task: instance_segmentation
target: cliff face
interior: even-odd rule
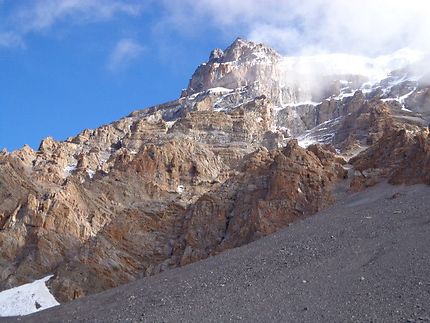
[[[57,142],[48,138],[42,142],[37,153],[28,147],[10,154],[4,153],[0,156],[2,205],[0,214],[1,276],[1,288],[8,288],[48,273],[57,274],[51,283],[54,294],[61,302],[106,289],[146,275],[201,259],[217,252],[243,244],[281,228],[298,217],[308,215],[332,202],[329,187],[344,175],[339,160],[329,153],[334,162],[330,164],[291,141],[283,148],[286,141],[283,134],[272,130],[274,105],[263,95],[228,111],[215,111],[208,95],[207,101],[198,101],[195,106],[177,106],[179,101],[162,107],[137,112],[113,124],[94,130],[86,130],[64,142]]]
[[[224,179],[220,177],[207,184],[190,182],[177,192],[171,193],[169,198],[161,197],[148,199],[131,204],[119,214],[95,237],[84,244],[73,258],[69,259],[57,269],[57,276],[52,283],[57,292],[56,296],[63,300],[95,292],[127,282],[141,276],[157,273],[162,270],[202,259],[232,247],[238,246],[273,232],[300,217],[309,215],[331,203],[332,199],[329,189],[345,172],[338,161],[329,165],[326,159],[321,160],[313,153],[297,146],[296,142],[292,142],[284,149],[277,149],[270,152],[264,149],[258,151],[248,156],[241,166],[227,174]],[[141,165],[132,163],[128,165],[127,172],[132,172],[132,176],[119,175],[127,184],[140,182],[132,165]],[[203,193],[193,193],[193,201],[187,202],[187,191],[194,186],[200,186]],[[334,158],[330,152],[329,158]]]
[[[310,215],[333,202],[332,187],[347,176],[346,159],[355,156],[350,162],[356,170],[352,188],[361,189],[387,177],[394,183],[428,182],[426,175],[428,138],[423,131],[429,108],[426,99],[428,88],[403,74],[393,74],[370,85],[365,75],[347,74],[318,76],[320,86],[285,75],[285,66],[290,62],[266,46],[238,39],[226,51],[213,50],[208,62],[201,65],[193,75],[188,88],[178,100],[135,112],[120,120],[93,130],[86,130],[62,143],[47,137],[36,152],[27,146],[12,153],[0,152],[0,289],[6,289],[54,273],[50,286],[55,296],[64,301],[90,294],[177,266],[183,265],[249,242],[284,227],[298,218]]]
[[[413,131],[403,128],[386,132],[380,140],[368,149],[352,159],[351,162],[356,169],[356,173],[352,183],[352,188],[356,190],[361,190],[376,183],[382,179],[386,179],[393,184],[418,184],[422,183],[430,185],[430,142],[428,128],[421,131]]]
[[[88,168],[78,166],[68,174],[53,163],[46,177],[32,167],[34,160],[61,153],[45,149],[44,153],[28,151],[29,156],[18,157],[16,152],[1,158],[2,178],[1,195],[7,197],[2,205],[0,240],[2,247],[2,284],[5,289],[48,272],[57,273],[51,285],[58,300],[64,301],[106,289],[161,270],[198,260],[231,247],[238,246],[275,231],[299,217],[311,214],[331,203],[332,199],[329,189],[345,172],[332,152],[320,159],[315,153],[299,147],[295,141],[290,141],[285,148],[267,150],[264,146],[251,153],[246,153],[247,147],[241,148],[239,143],[223,146],[224,140],[217,145],[200,143],[190,139],[170,139],[164,143],[144,145],[136,152],[121,148],[109,157],[110,166],[101,165],[94,175],[89,175]],[[247,137],[246,131],[240,138]]]

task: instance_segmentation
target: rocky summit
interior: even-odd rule
[[[265,45],[237,38],[226,50],[214,49],[207,61],[199,66],[177,100],[134,112],[120,120],[93,130],[88,129],[64,141],[45,138],[36,152],[27,145],[15,152],[0,152],[0,290],[5,290],[53,274],[48,286],[57,300],[64,302],[108,289],[143,277],[188,264],[248,243],[285,227],[296,220],[313,214],[333,203],[341,190],[359,191],[383,181],[399,184],[430,184],[429,169],[430,140],[427,126],[430,120],[430,88],[427,75],[419,74],[406,52],[372,62],[359,57],[330,56],[284,57]],[[341,60],[349,62],[348,68],[339,68]],[[337,60],[336,69],[328,64]]]

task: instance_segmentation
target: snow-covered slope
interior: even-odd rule
[[[31,283],[26,284],[7,290],[0,292],[0,316],[11,316],[26,315],[55,306],[60,305],[49,291],[45,283],[53,276],[51,275],[35,281]]]
[[[376,57],[368,57],[341,53],[293,56],[282,56],[272,49],[264,45],[241,39],[238,39],[224,51],[217,49],[212,52],[208,61],[200,65],[190,80],[188,88],[184,91],[183,96],[189,95],[205,91],[212,88],[224,88],[232,90],[245,87],[247,88],[246,94],[251,97],[260,94],[268,95],[274,104],[280,107],[299,105],[304,102],[320,102],[332,95],[338,95],[342,86],[347,83],[353,89],[359,89],[364,86],[372,86],[387,78],[391,72],[408,66],[422,60],[424,56],[422,52],[409,49],[403,49],[388,55],[383,55]]]

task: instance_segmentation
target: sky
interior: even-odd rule
[[[198,64],[206,60],[213,48],[225,48],[237,37],[263,42],[285,55],[303,55],[325,53],[352,53],[371,57],[391,53],[404,47],[429,52],[430,21],[427,17],[430,10],[430,2],[426,0],[363,0],[359,1],[335,0],[145,0],[0,0],[0,149],[5,147],[10,151],[28,144],[36,150],[43,137],[51,136],[58,140],[64,140],[86,128],[94,128],[118,119],[135,110],[178,98]]]

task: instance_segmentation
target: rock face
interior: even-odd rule
[[[273,81],[272,85],[276,85],[276,82],[279,77],[277,66],[278,62],[282,57],[272,49],[261,44],[245,41],[238,37],[224,52],[220,49],[216,49],[210,54],[209,61],[199,66],[190,81],[187,90],[182,94],[185,96],[204,91],[208,89],[220,87],[224,88],[233,89],[251,85],[262,80],[267,80],[269,83]],[[264,84],[265,87],[270,84]]]
[[[2,247],[2,283],[5,288],[24,282],[43,273],[52,272],[57,274],[51,286],[57,299],[64,301],[106,289],[172,267],[198,260],[231,247],[238,246],[275,231],[299,217],[311,214],[333,202],[329,188],[344,175],[344,171],[332,152],[322,153],[322,147],[313,147],[315,153],[298,146],[296,141],[290,141],[286,147],[269,151],[264,147],[247,154],[235,145],[223,147],[224,137],[217,145],[200,143],[190,139],[170,139],[162,144],[146,144],[136,153],[121,147],[105,162],[113,166],[100,166],[91,177],[87,172],[92,162],[79,162],[66,178],[61,178],[61,170],[55,165],[48,171],[51,176],[44,177],[32,167],[36,158],[42,159],[49,152],[45,141],[43,153],[29,151],[30,156],[17,157],[22,151],[1,157],[2,195],[6,197],[2,205],[0,240]],[[49,155],[60,155],[61,146],[69,143],[58,143],[51,146]],[[254,139],[246,133],[239,138]],[[201,131],[196,121],[196,132]]]
[[[383,137],[374,145],[351,160],[356,170],[356,175],[353,180],[352,187],[356,190],[360,190],[366,187],[373,185],[382,179],[386,179],[393,184],[417,184],[422,183],[430,185],[430,144],[429,133],[427,129],[417,132],[412,131],[402,128],[385,133]]]
[[[139,201],[139,205],[131,203],[96,236],[82,246],[75,257],[69,259],[57,269],[57,275],[52,285],[59,299],[66,300],[113,287],[145,275],[153,274],[166,269],[205,258],[226,249],[238,246],[273,232],[300,217],[309,215],[328,205],[333,201],[329,188],[346,174],[339,162],[330,151],[327,156],[319,158],[313,153],[298,146],[297,142],[291,141],[286,148],[269,151],[262,149],[247,156],[240,167],[231,174],[226,175],[226,180],[219,178],[206,185],[200,183],[184,185],[184,191],[170,193],[170,198],[153,196],[145,202]],[[127,183],[133,182],[142,183],[137,173],[141,166],[140,162],[128,164],[126,172],[132,174],[117,176]],[[188,191],[193,185],[206,187],[206,193],[192,193],[196,201],[186,202]]]
[[[47,137],[36,152],[27,146],[15,152],[0,152],[0,289],[6,289],[54,273],[50,286],[59,301],[68,301],[174,267],[184,265],[244,244],[282,228],[300,217],[311,215],[333,202],[332,188],[347,176],[344,157],[356,168],[351,188],[361,189],[385,178],[394,183],[428,183],[428,136],[423,127],[428,124],[428,87],[400,71],[370,84],[366,75],[350,74],[320,75],[311,81],[285,74],[286,67],[296,66],[265,45],[238,39],[224,51],[215,49],[207,62],[198,67],[186,89],[178,100],[135,112],[120,120],[93,130],[86,130],[62,142]]]
[[[183,238],[183,249],[179,253],[180,264],[186,264],[229,248],[236,247],[265,235],[272,233],[298,218],[314,213],[328,205],[333,201],[330,192],[332,185],[345,176],[346,172],[341,165],[342,159],[337,159],[333,153],[325,150],[320,146],[313,146],[306,150],[298,146],[297,141],[292,139],[285,148],[270,151],[260,150],[246,157],[240,169],[240,174],[226,181],[217,189],[204,194],[187,210],[185,228]]]
[[[62,302],[116,286],[140,277],[204,258],[210,255],[248,242],[275,231],[301,216],[309,215],[330,204],[332,200],[329,188],[344,175],[338,159],[329,151],[329,158],[316,148],[315,153],[300,147],[292,140],[283,148],[285,140],[283,134],[272,130],[274,106],[264,95],[228,111],[216,111],[209,103],[209,108],[203,108],[198,100],[196,106],[181,106],[179,111],[175,103],[136,113],[113,124],[94,130],[86,130],[64,142],[57,142],[49,138],[42,142],[37,153],[26,147],[22,150],[0,156],[2,205],[0,214],[1,274],[1,287],[5,289],[30,280],[46,273],[56,273],[50,284],[55,296]],[[177,119],[169,120],[169,115],[174,115]]]

